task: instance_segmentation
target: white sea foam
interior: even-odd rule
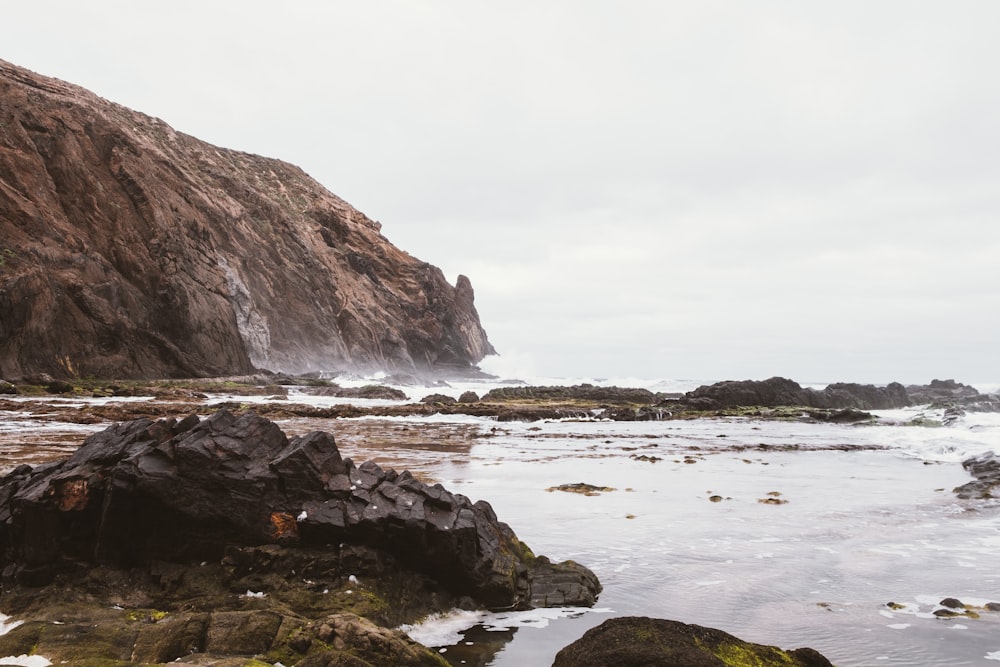
[[[23,623],[24,622],[19,620],[17,621],[11,620],[11,617],[5,614],[0,613],[0,635],[6,634]]]
[[[563,618],[576,617],[592,613],[613,613],[611,608],[555,607],[512,612],[493,612],[456,610],[443,614],[433,614],[417,624],[399,626],[399,629],[416,641],[430,647],[437,647],[457,644],[464,639],[463,631],[480,624],[485,630],[499,632],[525,627],[540,629],[548,626],[551,621]]]
[[[24,667],[47,667],[53,664],[52,662],[43,656],[37,655],[27,655],[23,654],[19,656],[0,657],[0,664],[4,665]]]

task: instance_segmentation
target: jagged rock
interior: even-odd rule
[[[944,380],[934,379],[927,385],[909,385],[905,388],[913,404],[932,404],[947,403],[980,397],[980,392],[971,386],[959,383],[952,379]]]
[[[953,489],[960,499],[985,499],[992,498],[995,487],[1000,484],[1000,457],[994,452],[987,452],[965,460],[962,465],[976,479]]]
[[[83,89],[0,61],[0,314],[0,366],[10,381],[28,376],[149,378],[242,375],[261,367],[291,373],[338,369],[467,374],[481,358],[494,352],[478,319],[471,282],[463,275],[451,287],[440,270],[394,247],[380,232],[380,225],[325,189],[297,167],[280,161],[216,147],[171,129],[165,122],[109,102]]]
[[[762,667],[833,667],[829,661],[813,649],[805,648],[787,651],[774,647],[745,642],[729,634],[719,630],[667,620],[642,617],[622,617],[609,620],[589,630],[579,639],[560,651],[553,662],[553,667],[742,667],[747,664]]]
[[[371,461],[357,466],[342,458],[330,433],[316,432],[290,439],[272,422],[251,413],[238,418],[223,410],[202,421],[194,415],[182,420],[139,420],[118,424],[91,436],[69,459],[35,468],[20,466],[0,482],[0,540],[7,579],[39,585],[84,562],[123,568],[146,567],[161,561],[178,563],[217,562],[235,547],[274,545],[306,550],[327,549],[342,560],[352,544],[388,553],[402,568],[426,575],[455,596],[466,596],[492,608],[524,608],[539,598],[539,590],[551,588],[554,572],[580,583],[559,604],[591,605],[601,587],[592,573],[575,563],[555,564],[534,556],[506,524],[499,522],[489,504],[422,483],[406,472],[385,471]]]

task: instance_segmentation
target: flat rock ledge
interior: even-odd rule
[[[92,436],[68,459],[35,467],[21,466],[0,481],[0,611],[27,622],[0,638],[0,655],[18,655],[25,646],[52,660],[106,659],[109,664],[153,664],[177,661],[204,665],[228,656],[263,656],[286,665],[442,664],[439,656],[385,628],[453,607],[502,609],[592,605],[602,587],[593,572],[571,561],[556,563],[532,553],[488,505],[369,462],[357,466],[342,457],[331,434],[317,431],[289,439],[275,423],[251,413],[238,417],[224,410],[205,418],[138,420],[117,424]],[[332,652],[354,655],[356,662],[342,662]]]
[[[804,648],[787,651],[774,647],[746,642],[720,630],[668,620],[643,617],[622,617],[611,619],[588,631],[578,640],[558,652],[552,667],[747,667],[834,667],[825,657],[813,649]]]

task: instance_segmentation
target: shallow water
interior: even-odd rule
[[[439,440],[432,434],[457,424],[378,419],[383,439],[394,442],[392,455],[351,435],[339,437],[343,448],[360,460],[376,454],[384,464],[419,461],[422,474],[474,499],[488,499],[499,514],[536,551],[557,559],[571,558],[592,567],[605,585],[596,612],[553,615],[463,617],[474,633],[460,637],[444,618],[413,629],[414,637],[437,644],[454,663],[505,666],[550,664],[557,650],[611,615],[650,615],[717,627],[748,640],[787,647],[812,646],[842,667],[879,664],[945,666],[988,664],[987,654],[1000,650],[1000,613],[983,611],[979,618],[940,619],[931,614],[944,596],[974,604],[1000,600],[1000,507],[957,500],[951,490],[970,478],[951,458],[995,446],[997,431],[894,426],[859,427],[767,422],[707,420],[659,423],[563,422],[524,424],[481,423],[477,434],[464,425],[468,446],[457,444],[455,432]],[[617,488],[598,497],[546,490],[573,481]],[[492,645],[483,641],[482,621],[497,628]],[[417,432],[423,442],[410,448],[402,434]],[[907,606],[890,611],[888,601]]]

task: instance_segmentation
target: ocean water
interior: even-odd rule
[[[294,419],[278,422],[291,434],[317,429],[332,431],[345,455],[414,473],[476,500],[484,498],[537,554],[584,563],[598,574],[605,588],[594,609],[561,609],[499,614],[456,612],[405,628],[414,638],[437,649],[453,664],[506,667],[550,664],[557,651],[609,617],[625,615],[655,616],[720,628],[746,640],[790,648],[812,646],[840,667],[880,665],[962,666],[995,664],[1000,658],[1000,613],[979,609],[974,617],[938,618],[941,599],[952,596],[977,607],[1000,600],[1000,502],[959,501],[951,489],[971,479],[959,463],[970,455],[1000,450],[1000,414],[971,412],[948,426],[915,426],[911,422],[941,423],[942,412],[920,407],[878,413],[879,424],[858,426],[721,419],[658,422],[554,421],[501,423],[485,418],[439,415],[418,418]],[[66,451],[99,425],[62,425],[25,413],[6,418],[0,426],[1,465],[10,466],[41,446],[43,459]],[[609,384],[646,387],[656,391],[687,391],[702,382],[623,379],[565,380],[532,377],[530,384]],[[413,401],[429,393],[484,392],[496,383],[465,382],[443,387],[401,387]],[[615,490],[589,497],[548,489],[577,481]],[[291,390],[288,400],[322,405],[342,401]],[[371,377],[340,381],[344,384],[370,384]]]
[[[958,500],[952,490],[970,479],[959,462],[982,451],[1000,451],[1000,414],[970,413],[949,426],[916,426],[913,420],[940,424],[943,412],[921,407],[877,412],[880,424],[860,426],[724,419],[657,422],[555,421],[504,423],[470,417],[448,417],[340,420],[335,429],[340,447],[357,460],[374,459],[386,467],[409,468],[473,499],[485,499],[536,553],[583,563],[597,572],[605,588],[595,608],[496,614],[457,612],[405,628],[415,639],[435,647],[454,665],[549,665],[558,650],[610,616],[650,615],[720,628],[746,640],[790,648],[811,645],[841,667],[878,665],[985,666],[1000,660],[1000,613],[981,609],[988,602],[1000,602],[1000,502]],[[933,614],[947,596],[979,608],[971,617],[939,618]],[[612,487],[613,491],[590,496],[547,490],[560,484],[577,482]],[[686,382],[606,382],[623,386],[671,387],[653,391],[685,391]],[[453,392],[477,389],[475,382],[451,388]]]

